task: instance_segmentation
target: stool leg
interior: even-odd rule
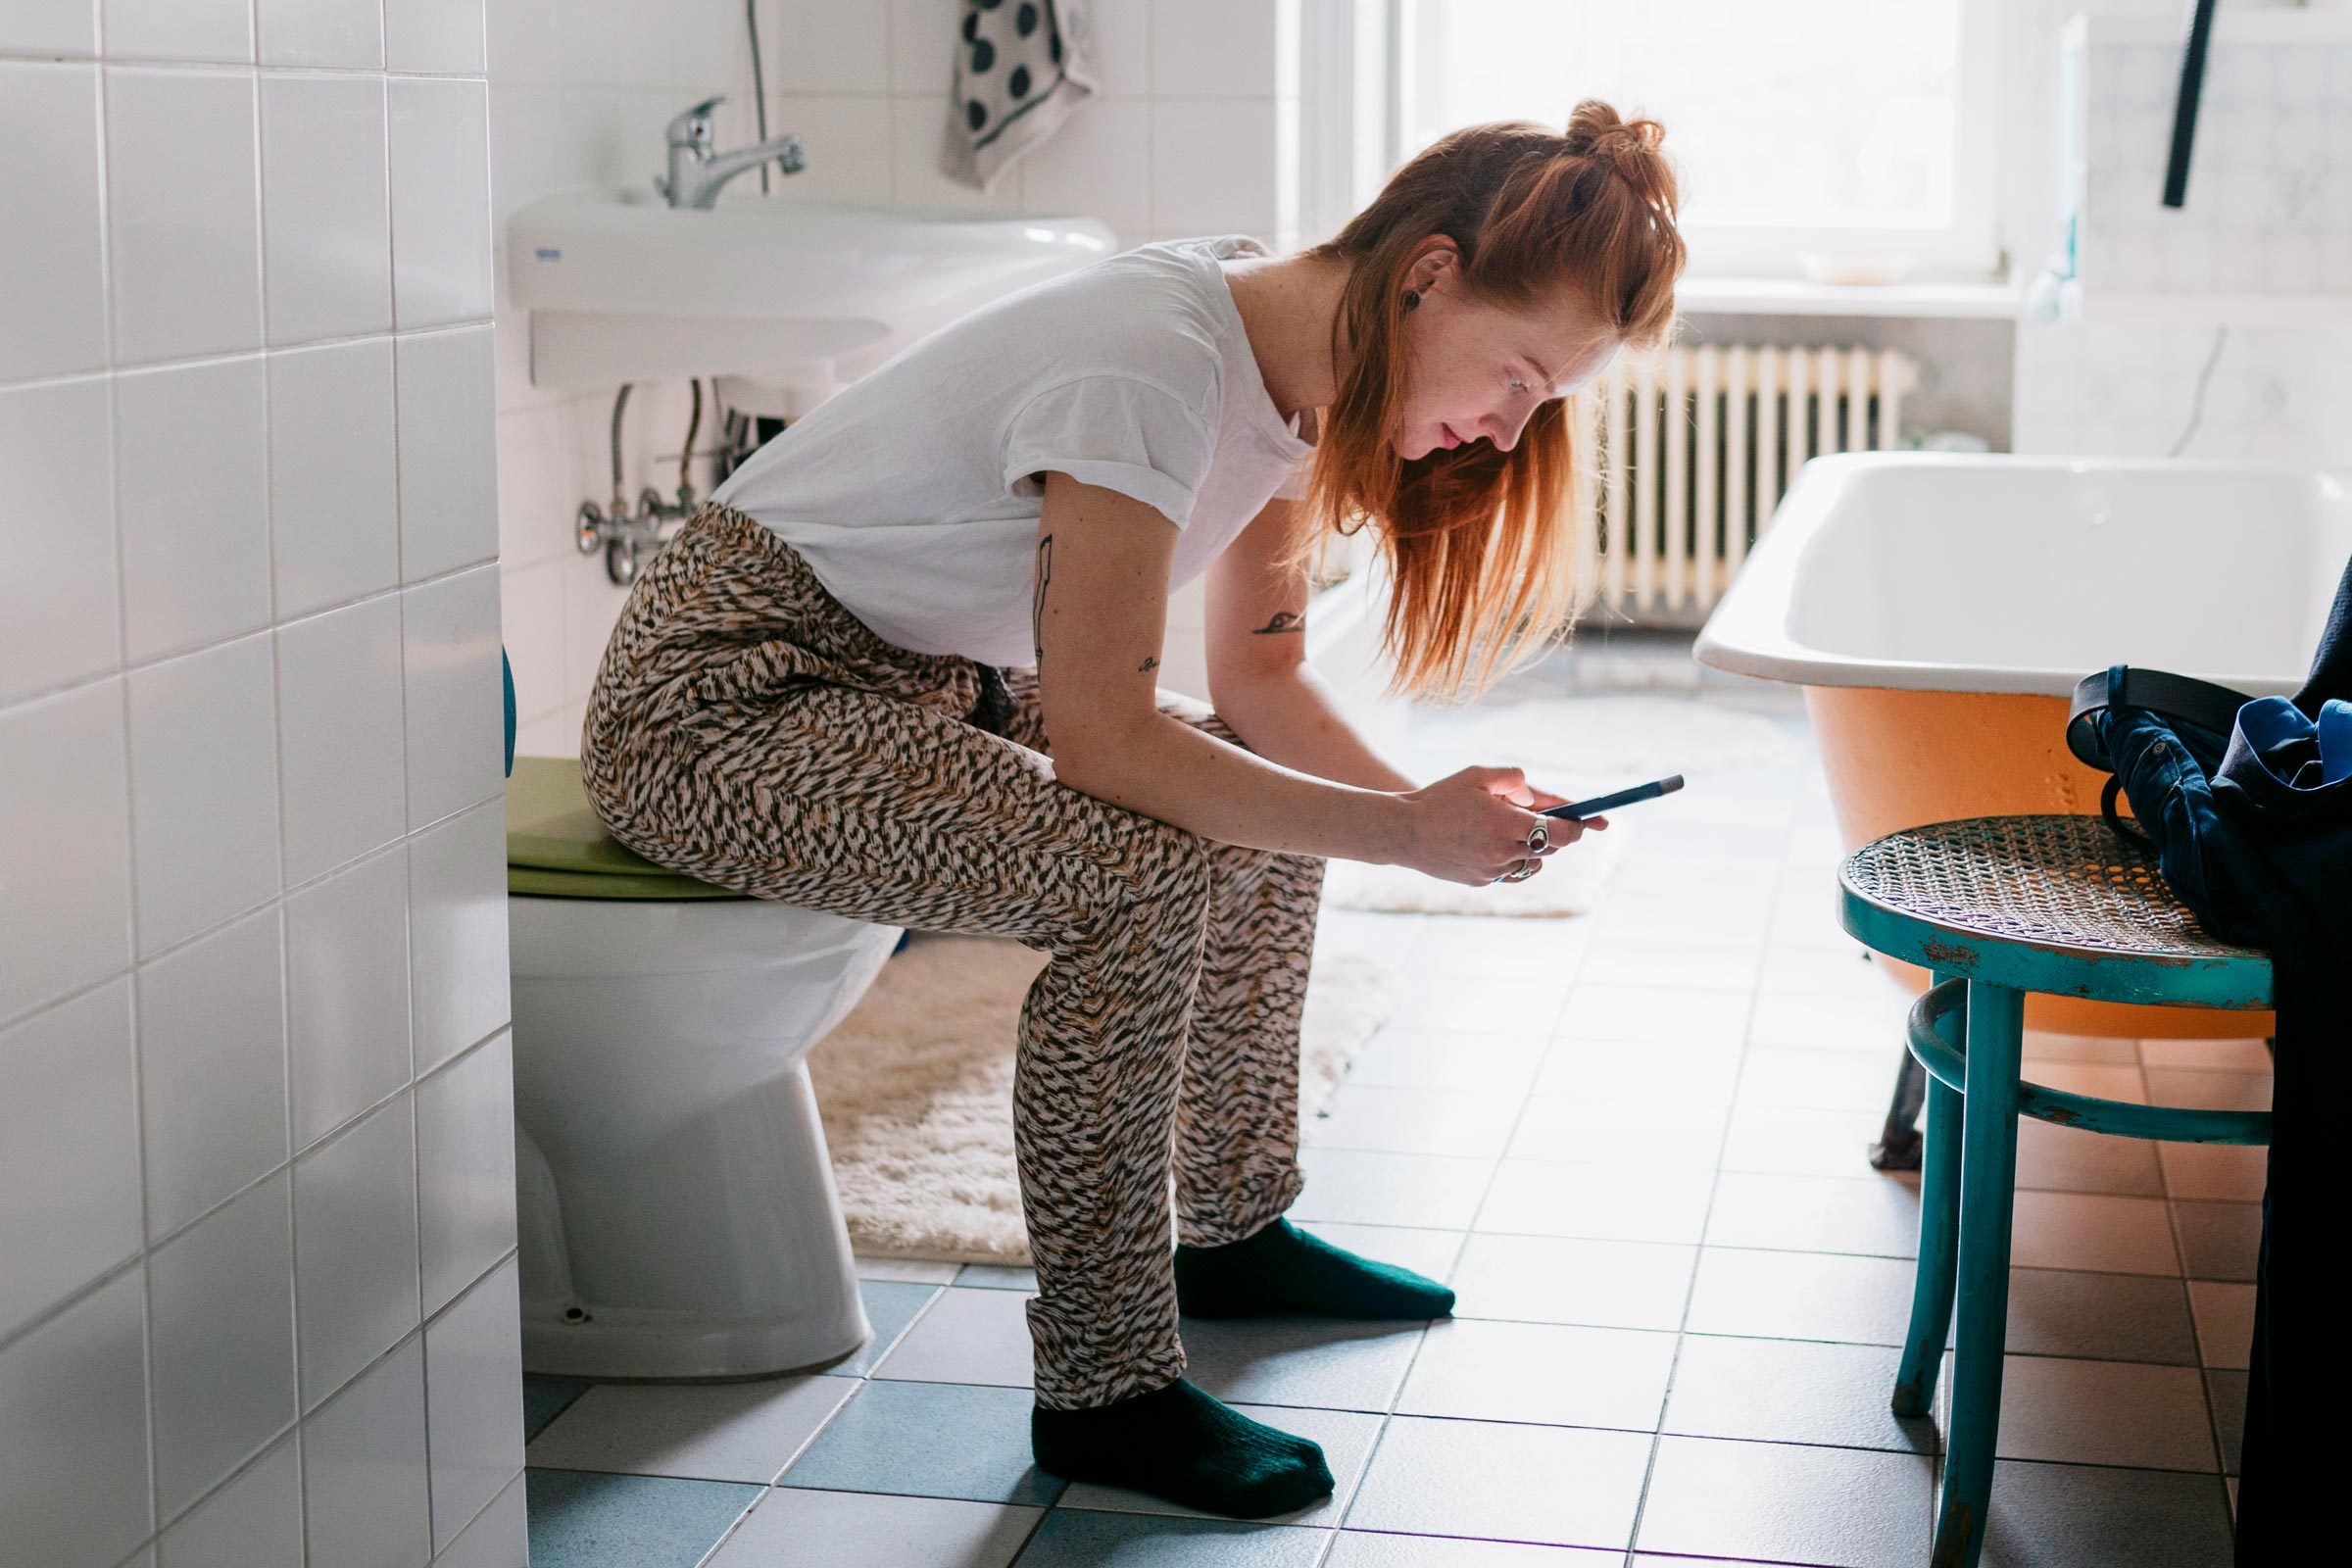
[[[1966,1057],[1954,1377],[1939,1513],[1932,1560],[1935,1568],[1975,1568],[1982,1550],[1996,1449],[2002,1382],[2011,1243],[2024,993],[1972,981],[1967,1001]]]
[[[1931,1076],[1927,1088],[1927,1125],[1922,1171],[1920,1236],[1910,1321],[1891,1403],[1893,1413],[1904,1418],[1930,1415],[1953,1307],[1961,1197],[1963,1103],[1962,1095]]]
[[[1880,1139],[1870,1150],[1869,1158],[1873,1167],[1884,1171],[1921,1168],[1922,1151],[1921,1133],[1916,1129],[1929,1077],[1924,1067],[1905,1050],[1901,1054],[1898,1072]]]

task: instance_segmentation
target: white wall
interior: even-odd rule
[[[9,0],[0,19],[0,1557],[50,1568],[186,1567],[523,1562],[501,795],[485,91],[479,0]]]
[[[808,143],[808,170],[777,182],[777,194],[822,200],[1090,214],[1110,223],[1123,245],[1185,234],[1237,231],[1291,245],[1298,220],[1298,0],[1094,0],[1102,93],[985,194],[939,172],[961,0],[760,0],[771,133],[796,132]],[[715,125],[722,148],[756,140],[743,6],[735,0],[489,0],[493,204],[498,220],[540,193],[585,183],[642,185],[662,167],[662,127],[673,113],[710,92],[730,93]],[[503,596],[526,751],[563,756],[576,749],[581,708],[623,592],[572,545],[579,503],[608,500],[610,394],[549,396],[527,385],[527,317],[507,302],[502,249],[497,328]],[[632,393],[624,476],[627,496],[649,483],[671,494],[687,416],[684,386],[672,383]],[[1169,685],[1198,684],[1198,592],[1171,607]],[[745,174],[721,200],[759,200],[758,175]]]
[[[2089,146],[2092,204],[2083,252],[2086,281],[2136,292],[2173,286],[2230,293],[2259,292],[2271,281],[2264,269],[2294,265],[2293,288],[2352,292],[2352,182],[2341,149],[2352,145],[2352,46],[2271,48],[2229,44],[2226,15],[2210,63],[2184,210],[2167,215],[2157,208],[2178,50],[2160,45],[2133,51],[2119,92],[2117,50],[2102,47],[2095,59]],[[2154,318],[2018,323],[2013,446],[2021,453],[2145,457],[2249,460],[2352,466],[2352,324],[2230,325],[2199,411],[2195,385],[2217,343],[2219,320]],[[2018,72],[2025,114],[2014,179],[2020,236],[2012,256],[2027,276],[2039,270],[2058,238],[2058,32],[2067,18],[2084,10],[2097,18],[2154,18],[2172,28],[2183,18],[2177,0],[2019,0]],[[2289,205],[2264,188],[2292,166],[2311,166],[2314,147],[2335,148],[2333,182]]]

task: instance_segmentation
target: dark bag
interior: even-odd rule
[[[2237,1507],[2236,1561],[2243,1566],[2292,1561],[2292,1544],[2325,1539],[2333,1529],[2330,1448],[2283,1435],[2331,1430],[2352,1391],[2335,1340],[2339,1325],[2331,1308],[2334,1256],[2342,1233],[2340,1115],[2352,1087],[2352,563],[2348,563],[2308,679],[2294,699],[2256,698],[2182,677],[2119,665],[2079,684],[2067,732],[2070,749],[2086,764],[2113,772],[2101,808],[2114,828],[2151,842],[2166,882],[2214,936],[2265,949],[2273,961],[2275,1005],[2273,1139],[2269,1152]],[[2119,787],[2133,807],[2130,825],[2114,810]]]

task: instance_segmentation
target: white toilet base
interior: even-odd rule
[[[854,1004],[896,944],[897,930],[755,901],[636,904],[512,898],[518,1224],[525,1370],[605,1380],[750,1378],[822,1365],[855,1351],[870,1335],[804,1056]]]

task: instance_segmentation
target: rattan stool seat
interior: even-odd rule
[[[2115,1001],[2249,1008],[2269,1006],[2270,965],[2263,953],[2213,938],[2161,880],[2152,851],[2114,832],[2097,816],[2052,814],[1980,818],[1935,824],[1888,835],[1854,852],[1839,869],[1846,928],[1871,948],[1933,968],[2025,989]]]

